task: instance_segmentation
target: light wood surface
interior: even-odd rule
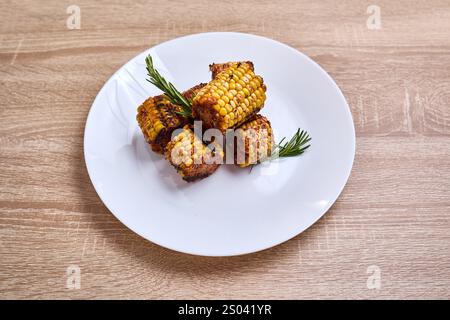
[[[450,298],[450,4],[449,0],[407,1],[223,1],[213,4],[207,0],[173,1],[26,1],[1,1],[0,11],[0,298],[257,298]],[[88,111],[98,91],[113,72],[138,53],[163,41],[184,35],[209,31],[241,31],[266,36],[289,44],[310,56],[328,71],[341,88],[352,110],[357,136],[356,159],[349,182],[335,205],[318,223],[297,237],[281,245],[259,253],[231,258],[205,258],[173,252],[144,240],[122,225],[104,206],[90,183],[83,159],[83,131]],[[81,8],[81,30],[68,30],[66,8],[74,3]],[[370,30],[366,25],[368,5],[378,5],[381,11],[381,30]],[[71,265],[79,266],[81,273],[81,289],[68,289],[66,270]],[[367,283],[372,265],[379,268],[381,280],[379,289],[369,289]]]

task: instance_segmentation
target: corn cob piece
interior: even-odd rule
[[[223,71],[230,67],[235,66],[239,63],[247,63],[250,67],[251,70],[254,71],[254,66],[252,62],[250,61],[247,61],[243,62],[236,62],[218,63],[214,63],[210,65],[209,64],[209,68],[212,73],[212,79],[215,79],[218,74]]]
[[[170,141],[172,132],[176,129],[180,128],[189,123],[189,120],[177,113],[181,111],[181,107],[173,104],[169,100],[165,95],[160,95],[158,96],[148,98],[138,109],[137,117],[136,117],[140,127],[147,141],[150,145],[153,151],[162,154],[168,142]],[[205,84],[200,84],[182,93],[187,100],[192,100],[195,95]]]
[[[200,138],[197,137],[188,124],[167,144],[165,156],[168,161],[174,166],[184,181],[191,182],[205,178],[214,173],[223,161],[224,153],[218,144],[212,148],[204,145]]]
[[[259,111],[263,107],[266,97],[265,93],[266,89],[262,77],[255,75],[253,71],[253,64],[245,62],[239,62],[235,63],[231,63],[231,66],[218,73],[214,79],[207,85],[200,90],[193,100],[192,111],[194,118],[201,120],[205,128],[215,128],[224,132],[229,128],[237,127]]]
[[[236,164],[241,167],[244,167],[261,162],[270,157],[274,143],[273,132],[269,120],[265,117],[261,115],[256,115],[236,129],[235,134],[236,138],[235,143],[235,152],[234,159]]]

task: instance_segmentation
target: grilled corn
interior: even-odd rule
[[[234,158],[235,164],[241,167],[244,167],[261,162],[270,157],[274,143],[274,139],[272,129],[269,120],[263,116],[259,115],[256,115],[236,129],[235,134],[236,138],[234,147],[235,153]]]
[[[228,63],[216,76],[209,84],[202,88],[194,98],[192,110],[194,118],[201,120],[205,128],[215,128],[224,132],[229,128],[233,128],[238,126],[246,121],[263,107],[266,97],[265,93],[266,89],[262,78],[253,72],[253,64],[248,62],[238,62],[234,63]]]
[[[153,151],[159,153],[164,153],[164,150],[168,142],[170,141],[172,132],[176,129],[180,128],[189,123],[189,120],[177,113],[182,110],[180,106],[172,104],[165,95],[161,95],[148,98],[142,105],[138,107],[137,120],[142,131],[147,141],[150,145]],[[200,84],[182,93],[187,100],[192,100],[195,95],[205,84]]]
[[[168,161],[174,166],[177,171],[185,181],[190,182],[205,178],[214,173],[223,161],[224,153],[222,149],[219,145],[205,146],[201,140],[195,135],[189,125],[186,125],[179,133],[175,135],[167,145],[165,156]]]

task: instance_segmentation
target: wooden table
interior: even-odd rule
[[[207,0],[173,1],[26,1],[1,1],[0,15],[0,298],[296,298],[450,298],[450,4],[448,0],[408,1],[256,1],[228,0],[213,5]],[[315,225],[294,239],[264,252],[230,258],[207,258],[173,252],[144,240],[122,225],[104,206],[91,185],[83,159],[83,131],[89,109],[98,91],[113,72],[138,53],[163,41],[184,35],[209,31],[239,31],[263,35],[291,45],[310,56],[328,71],[342,89],[351,107],[357,134],[357,153],[351,177],[343,193],[329,212]],[[67,20],[73,11],[72,3],[80,7],[81,23],[77,30],[76,20]],[[382,24],[377,21],[377,9],[378,5]],[[74,278],[79,270],[81,282]]]

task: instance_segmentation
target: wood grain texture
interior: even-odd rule
[[[257,1],[227,0],[213,4],[206,0],[138,1],[26,1],[1,1],[0,11],[0,298],[194,298],[450,298],[450,4],[447,0],[409,1]],[[284,42],[306,53],[326,69],[340,86],[350,105],[357,133],[357,153],[351,177],[339,200],[320,221],[301,235],[277,247],[254,254],[229,258],[211,258],[191,256],[164,249],[140,238],[117,221],[101,202],[90,183],[83,160],[83,131],[88,111],[97,92],[112,73],[139,52],[163,41],[184,35],[207,31],[238,31],[259,34]],[[81,7],[81,30],[68,30],[66,9],[71,3]],[[380,6],[382,26],[381,30],[369,30],[366,25],[368,5]],[[66,268],[77,264],[81,270],[81,289],[66,289]],[[381,272],[381,289],[367,289],[367,267],[377,265]]]

